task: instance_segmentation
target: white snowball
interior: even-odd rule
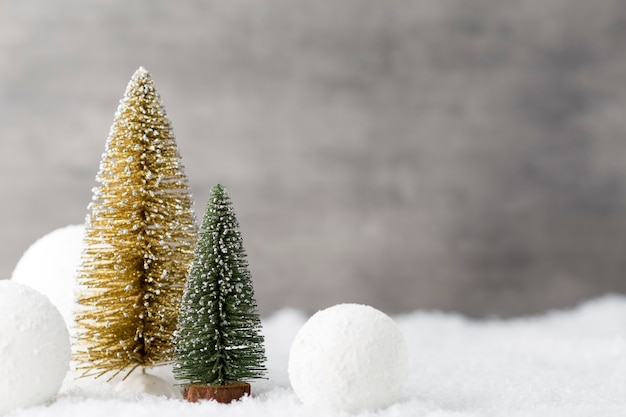
[[[76,279],[77,270],[79,266],[84,245],[83,243],[84,225],[70,225],[53,231],[34,242],[25,252],[17,264],[12,275],[12,280],[30,286],[48,297],[61,313],[67,325],[70,330],[73,326],[73,314],[77,284]]]
[[[53,398],[58,392],[69,367],[70,355],[70,344],[69,335],[62,317],[53,304],[43,295],[33,289],[21,284],[6,280],[0,280],[0,415],[15,409],[40,404]]]
[[[390,317],[370,306],[354,304],[340,304],[318,312],[309,319],[297,334],[290,350],[288,369],[291,385],[296,394],[305,405],[320,408],[351,412],[376,409],[390,405],[400,398],[408,373],[408,355],[406,342],[402,333]]]

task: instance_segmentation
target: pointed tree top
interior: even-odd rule
[[[218,193],[222,194],[226,192],[226,187],[219,183],[213,186],[212,190],[213,193]]]
[[[131,80],[129,84],[137,83],[141,83],[145,82],[152,83],[152,77],[148,70],[147,70],[142,66],[140,66],[135,72],[131,78]]]

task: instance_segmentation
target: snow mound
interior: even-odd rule
[[[421,311],[393,317],[406,339],[409,355],[409,375],[402,398],[396,403],[375,413],[377,417],[407,416],[452,417],[505,416],[577,417],[584,416],[623,417],[626,404],[626,296],[607,296],[584,304],[570,311],[553,312],[540,316],[510,320],[473,321],[458,315]],[[319,410],[303,406],[289,386],[287,371],[289,346],[308,317],[296,310],[282,310],[263,321],[268,360],[268,381],[252,381],[252,397],[229,405],[206,402],[191,404],[179,399],[168,399],[143,393],[115,393],[115,381],[108,383],[103,379],[67,377],[56,401],[48,405],[21,410],[10,417],[53,417],[130,415],[158,417],[189,417],[202,415],[275,417],[310,416],[345,416],[345,413]],[[373,416],[370,412],[352,415]]]

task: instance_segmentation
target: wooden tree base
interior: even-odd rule
[[[250,384],[243,382],[222,386],[213,386],[191,385],[184,388],[184,399],[190,402],[197,402],[200,400],[214,400],[223,403],[228,403],[239,399],[245,395],[250,395]]]

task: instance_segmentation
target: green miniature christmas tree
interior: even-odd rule
[[[207,387],[232,386],[249,379],[262,378],[266,372],[265,363],[264,339],[261,333],[261,324],[254,296],[254,291],[237,219],[225,188],[218,184],[213,189],[207,207],[188,280],[186,284],[175,342],[175,357],[174,376],[188,388],[196,386]],[[186,395],[189,401],[195,400]],[[216,388],[209,391],[217,393]]]
[[[173,360],[174,348],[173,341],[184,288],[197,239],[197,229],[190,192],[172,129],[150,75],[145,69],[141,68],[135,72],[118,107],[102,159],[86,224],[85,245],[78,277],[81,290],[77,300],[79,308],[75,318],[77,331],[74,358],[85,375],[101,376],[111,371],[113,377],[120,372],[149,367]]]

